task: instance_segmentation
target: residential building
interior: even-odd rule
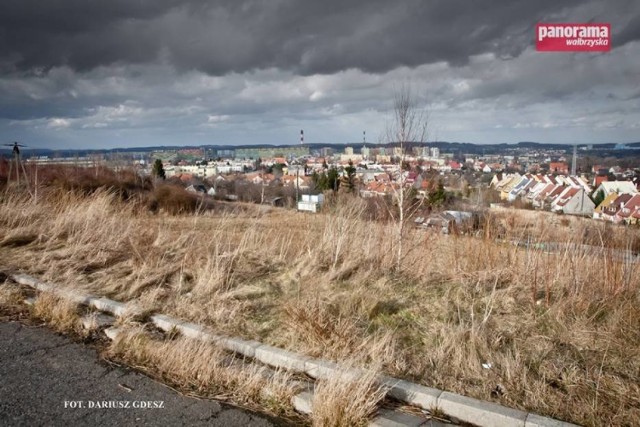
[[[630,181],[605,181],[600,184],[595,190],[594,194],[601,192],[605,197],[612,193],[616,193],[620,194],[625,193],[634,194],[638,192],[634,183]]]
[[[551,210],[555,212],[561,212],[570,215],[591,216],[594,210],[595,206],[594,202],[590,198],[585,190],[580,187],[567,187],[567,189],[554,200]]]

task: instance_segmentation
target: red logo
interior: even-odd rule
[[[562,51],[605,52],[610,51],[611,46],[610,25],[602,23],[596,24],[554,23],[555,24],[539,23],[536,27],[536,50],[541,51]]]

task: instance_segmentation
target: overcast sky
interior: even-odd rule
[[[569,143],[625,142],[640,141],[640,2],[636,0],[594,0],[590,1],[528,0],[461,1],[449,0],[254,0],[205,1],[201,0],[2,0],[0,7],[0,139],[45,148],[103,148],[160,145],[241,144],[296,144],[303,128],[307,143],[361,142],[364,129],[370,142],[382,142],[383,128],[390,115],[394,93],[403,85],[409,85],[419,104],[429,110],[429,139],[481,143],[531,141]],[[535,24],[539,22],[603,22],[612,24],[612,50],[607,53],[536,52],[535,47]]]

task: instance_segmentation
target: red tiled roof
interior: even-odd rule
[[[551,162],[549,166],[549,170],[552,172],[565,172],[568,170],[568,166],[566,163],[562,162]]]
[[[566,187],[562,186],[563,185],[558,185],[557,187],[550,192],[547,196],[547,197],[551,198],[555,197],[559,195],[564,191]]]
[[[536,198],[537,200],[541,200],[545,198],[555,187],[555,185],[550,183],[548,184],[541,190]]]
[[[393,188],[392,185],[385,182],[380,182],[375,181],[368,183],[365,187],[365,191],[376,192],[374,193],[383,194],[387,194],[391,192]]]
[[[619,196],[611,203],[607,206],[604,210],[606,214],[613,215],[619,212],[622,204],[628,202],[633,196],[629,194],[624,193]]]
[[[603,182],[608,181],[608,177],[605,175],[598,175],[595,177],[594,186],[597,187]]]
[[[640,194],[636,194],[628,200],[625,204],[623,208],[619,209],[617,215],[625,218],[630,216],[640,208]]]
[[[538,184],[538,183],[535,179],[531,179],[523,189],[524,192],[528,191],[534,187],[534,186]]]
[[[580,191],[580,188],[572,187],[571,187],[563,194],[561,199],[556,203],[556,205],[561,207],[566,205],[567,202]]]
[[[633,198],[633,195],[626,193],[624,193],[619,196],[619,197],[615,199],[613,203],[615,206],[619,206],[623,203],[626,203]]]

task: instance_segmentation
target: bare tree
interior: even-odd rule
[[[403,246],[403,241],[406,230],[407,221],[419,206],[408,206],[407,200],[410,189],[406,188],[407,175],[403,169],[406,158],[406,150],[411,143],[423,143],[426,138],[428,120],[425,110],[419,107],[409,85],[403,85],[395,94],[393,117],[387,128],[386,139],[397,147],[399,152],[397,157],[398,167],[398,176],[397,181],[399,187],[392,186],[398,207],[397,212],[389,211],[396,225],[395,241],[396,259],[396,269],[400,271],[405,253]]]

